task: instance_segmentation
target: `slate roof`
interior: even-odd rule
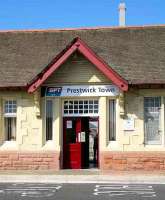
[[[61,52],[74,38],[79,37],[99,56],[123,78],[128,81],[129,84],[165,84],[165,25],[161,26],[132,27],[116,28],[102,28],[58,30],[8,31],[0,31],[0,87],[21,86],[25,86],[51,62],[55,56]]]

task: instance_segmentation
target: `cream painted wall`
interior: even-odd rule
[[[120,115],[120,113],[118,113],[118,118],[117,120],[119,124],[119,128],[117,132],[117,140],[116,142],[118,146],[118,148],[114,149],[114,147],[109,143],[108,147],[107,145],[107,150],[109,150],[113,149],[118,151],[122,150],[123,151],[165,151],[165,147],[164,136],[165,133],[164,128],[164,103],[165,91],[162,89],[144,89],[134,90],[132,89],[131,91],[127,92],[124,96],[125,116]],[[144,106],[143,108],[144,102],[144,97],[148,97],[149,96],[162,96],[161,120],[162,140],[162,144],[160,145],[145,145],[144,142],[144,111],[143,113]],[[124,119],[127,117],[132,117],[135,121],[135,126],[133,131],[128,131],[124,130]],[[121,109],[120,105],[118,109],[120,109],[121,111]]]
[[[45,98],[40,98],[40,90],[33,94],[29,94],[25,92],[21,91],[17,92],[5,91],[7,92],[1,92],[0,97],[0,126],[1,130],[0,139],[0,150],[31,150],[48,150],[59,151],[62,147],[62,109],[62,98],[53,98],[54,111],[53,126],[53,137],[52,141],[45,141]],[[61,66],[59,70],[47,79],[44,85],[48,85],[75,84],[110,84],[111,82],[94,66],[80,54],[76,54],[71,56],[67,62]],[[9,99],[17,99],[17,132],[16,141],[11,141],[7,142],[4,138],[4,127],[3,108],[5,100]],[[103,105],[106,110],[106,102],[103,101],[107,99],[104,96],[100,101],[101,105],[105,104]],[[103,131],[105,127],[101,128],[103,137],[106,132]],[[101,111],[100,113],[103,114],[103,117],[106,121],[106,116],[102,113],[105,113]],[[106,124],[104,121],[104,126]],[[104,141],[104,139],[101,140]]]
[[[98,97],[99,103],[99,147],[100,151],[165,151],[164,122],[164,101],[165,93],[164,89],[138,89],[131,89],[130,91],[125,93],[121,92],[119,96],[116,97],[116,141],[109,141],[109,99],[112,97]],[[23,91],[14,92],[10,91],[1,91],[0,96],[0,150],[33,150],[37,151],[42,150],[49,150],[58,151],[62,150],[62,138],[63,134],[62,117],[62,112],[63,98],[52,98],[54,107],[53,113],[53,140],[45,142],[45,98],[40,98],[40,90],[39,90],[33,94],[29,94]],[[80,54],[75,54],[69,58],[67,62],[63,64],[60,68],[47,79],[44,85],[53,85],[55,86],[69,84],[67,85],[76,84],[111,84],[111,82],[94,66]],[[162,96],[162,113],[161,118],[162,136],[163,140],[162,145],[144,145],[144,139],[143,102],[144,96]],[[17,99],[17,137],[16,142],[11,141],[9,142],[5,142],[4,137],[4,127],[3,108],[4,102],[9,99]],[[135,127],[133,131],[124,131],[124,120],[128,117],[135,119]]]
[[[42,144],[41,142],[42,132],[42,122],[41,117],[37,116],[40,114],[38,112],[40,111],[39,104],[36,102],[39,102],[39,99],[36,99],[36,93],[32,95],[26,94],[28,93],[21,91],[17,92],[7,91],[5,92],[1,92],[0,95],[0,100],[1,104],[0,108],[1,112],[0,125],[1,129],[0,142],[1,140],[0,150],[5,150],[3,149],[12,150],[36,150],[40,148]],[[4,106],[5,100],[16,100],[17,102],[17,126],[16,137],[16,141],[12,141],[6,142],[4,138]]]
[[[164,103],[165,91],[162,89],[133,89],[128,92],[124,94],[122,92],[116,99],[116,141],[108,141],[109,127],[109,114],[108,116],[109,105],[108,105],[109,98],[101,97],[99,102],[100,110],[100,150],[105,151],[165,151],[165,122],[164,124],[165,118],[164,116],[165,112]],[[144,113],[143,108],[144,102],[144,98],[149,96],[161,96],[162,101],[161,110],[161,119],[162,141],[162,145],[144,145]],[[134,118],[135,126],[133,131],[124,130],[124,120],[128,117]],[[105,107],[105,102],[107,102],[107,104]],[[106,121],[106,126],[105,124]]]
[[[61,150],[62,142],[62,115],[61,108],[62,110],[61,99],[59,98],[48,98],[51,99],[53,102],[53,133],[53,137],[51,141],[46,141],[45,138],[46,138],[45,131],[45,102],[47,98],[42,98],[42,111],[43,109],[42,116],[43,120],[42,121],[43,126],[42,135],[42,150],[48,150],[59,151]]]
[[[111,81],[107,78],[91,63],[80,54],[74,54],[69,58],[67,62],[63,64],[60,68],[47,79],[44,84],[48,85],[49,84],[84,84],[84,83],[88,84],[97,83],[110,83]]]
[[[151,90],[147,89],[145,90],[132,90],[124,94],[122,92],[119,97],[116,97],[116,141],[108,141],[109,135],[109,99],[111,98],[105,97],[99,97],[99,143],[100,151],[165,151],[164,138],[164,98],[165,94],[164,90]],[[64,98],[52,98],[54,107],[53,130],[53,141],[45,141],[44,121],[44,112],[45,100],[44,98],[40,99],[40,91],[30,95],[25,92],[13,92],[10,91],[6,92],[0,92],[0,130],[1,128],[0,137],[0,150],[30,150],[28,151],[35,150],[43,150],[43,151],[47,150],[60,151],[62,148],[62,103]],[[161,119],[162,123],[162,129],[163,141],[162,145],[144,145],[143,114],[143,100],[144,96],[162,96],[162,115]],[[17,100],[17,138],[16,142],[4,142],[3,111],[4,111],[3,107],[5,100],[9,99],[13,99]],[[135,129],[132,131],[125,131],[123,125],[125,117],[133,117],[135,121]]]
[[[26,92],[21,91],[17,92],[13,92],[9,91],[0,93],[0,131],[1,129],[0,136],[0,150],[10,150],[33,151],[31,150],[39,151],[43,150],[43,151],[47,150],[54,151],[60,151],[61,141],[62,128],[61,123],[61,102],[60,98],[54,98],[53,101],[54,109],[53,114],[54,112],[53,125],[53,140],[45,142],[45,111],[44,113],[45,105],[45,98],[40,98],[40,90],[33,94],[29,94]],[[11,100],[17,100],[17,122],[16,141],[5,141],[4,132],[4,106],[5,100]]]
[[[105,151],[106,147],[107,137],[107,98],[105,97],[100,97],[99,100],[99,150],[101,151]]]

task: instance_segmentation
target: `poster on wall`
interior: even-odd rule
[[[135,122],[134,118],[130,117],[124,120],[124,130],[127,131],[134,131],[135,127]]]
[[[52,87],[48,87],[46,88],[46,92],[45,96],[52,97],[57,97],[55,96],[64,97],[83,96],[115,96],[119,95],[119,89],[117,86],[113,85],[73,85],[75,86],[71,85],[73,86],[68,86]]]
[[[66,125],[67,127],[65,128],[70,129],[72,128],[72,121],[71,120],[67,120],[67,124]]]
[[[83,132],[79,132],[78,135],[78,141],[81,142],[85,142],[85,134],[87,133]]]

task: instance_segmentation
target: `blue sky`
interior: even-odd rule
[[[121,0],[0,0],[0,30],[13,29],[31,29],[64,28],[90,27],[101,26],[118,26],[118,5]],[[127,8],[126,24],[131,26],[134,25],[146,25],[165,24],[165,0],[125,0]]]

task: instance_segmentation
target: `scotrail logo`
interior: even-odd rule
[[[49,87],[51,88],[47,88],[47,96],[61,96],[62,91],[62,87]]]

